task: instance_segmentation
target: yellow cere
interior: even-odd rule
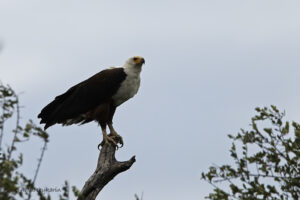
[[[142,62],[143,58],[139,56],[137,56],[135,60],[135,63],[138,64]]]

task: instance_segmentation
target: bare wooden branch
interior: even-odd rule
[[[135,161],[135,156],[133,156],[130,160],[122,162],[117,161],[115,157],[116,146],[113,145],[109,143],[105,143],[107,144],[104,144],[100,151],[100,155],[99,156],[96,170],[86,182],[84,186],[79,195],[78,200],[95,200],[99,192],[103,189],[105,185],[111,181],[116,175],[127,170],[132,166]]]

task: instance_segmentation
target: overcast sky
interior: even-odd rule
[[[23,92],[20,98],[23,106],[23,124],[29,117],[37,121],[36,117],[40,110],[55,97],[73,85],[109,66],[122,65],[129,56],[138,55],[145,57],[146,62],[141,75],[142,80],[140,90],[135,97],[118,108],[114,120],[116,130],[123,136],[125,144],[123,148],[117,151],[117,160],[126,160],[136,154],[137,161],[130,170],[116,177],[99,195],[98,199],[123,200],[133,200],[134,193],[144,193],[144,200],[195,200],[203,199],[212,189],[207,183],[200,180],[200,174],[213,163],[220,164],[230,163],[229,150],[230,142],[226,134],[237,132],[241,128],[247,128],[256,106],[277,105],[281,110],[285,110],[289,119],[300,121],[300,59],[300,1],[266,0],[251,0],[246,1],[234,0],[184,0],[140,1],[136,0],[118,1],[113,0],[99,1],[59,0],[45,1],[29,0],[25,1],[9,0],[0,0],[0,42],[4,45],[0,57],[0,80],[11,85],[18,92]],[[40,187],[61,187],[65,179],[80,189],[95,169],[98,155],[97,145],[102,139],[101,129],[94,123],[82,126],[63,127],[59,125],[49,128],[50,140],[37,182]],[[20,147],[25,154],[24,170],[29,176],[34,173],[34,168],[41,146],[40,141],[33,141],[28,145]]]

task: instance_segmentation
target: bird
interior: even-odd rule
[[[55,124],[61,124],[65,126],[76,124],[82,125],[94,121],[100,125],[102,131],[103,139],[99,146],[107,143],[111,143],[115,145],[119,143],[123,146],[123,139],[116,131],[113,126],[113,118],[117,107],[136,95],[139,89],[141,80],[140,75],[142,67],[145,63],[145,59],[140,56],[129,57],[121,67],[110,67],[99,72],[87,79],[77,84],[70,88],[63,94],[56,96],[54,100],[44,107],[38,115],[41,124],[44,124],[44,130]],[[106,130],[107,125],[110,131],[109,135]]]

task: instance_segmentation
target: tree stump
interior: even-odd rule
[[[98,160],[97,166],[95,171],[86,182],[79,195],[78,200],[95,200],[100,191],[104,188],[104,186],[110,182],[116,175],[129,169],[133,164],[136,160],[134,155],[130,160],[122,162],[117,161],[115,157],[116,146],[110,143],[105,143],[101,148]]]

